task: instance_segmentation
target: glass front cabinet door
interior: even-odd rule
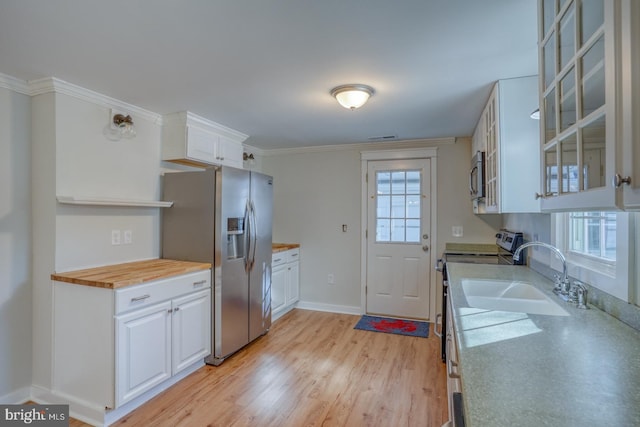
[[[631,80],[638,80],[637,53],[632,53],[639,48],[636,31],[638,18],[633,18],[640,10],[635,0],[539,0],[539,59],[540,117],[542,153],[542,191],[537,196],[542,198],[542,211],[623,208],[634,203],[632,196],[638,182],[633,175],[633,160],[638,158],[632,147],[640,143],[633,128],[638,126],[631,113],[638,110],[632,92],[639,93]]]

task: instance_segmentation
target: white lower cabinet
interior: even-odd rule
[[[455,402],[454,394],[462,393],[461,381],[461,377],[458,371],[458,355],[456,335],[455,330],[455,326],[453,322],[453,310],[450,299],[447,306],[446,334],[446,354],[447,376],[447,388],[448,402],[449,422],[442,427],[449,425],[454,427],[457,425],[455,419]]]
[[[276,320],[287,312],[294,308],[299,299],[299,248],[274,253],[272,257],[272,320]]]
[[[171,377],[172,373],[171,364],[171,301],[136,311],[116,318],[116,370],[117,374],[116,385],[116,407],[121,405]]]
[[[101,424],[107,424],[128,412],[199,367],[211,351],[211,270],[204,270],[122,288],[116,290],[54,281],[53,322],[53,366],[52,393],[70,404],[73,411]]]
[[[211,290],[207,290],[179,298],[173,301],[172,332],[172,371],[174,375],[196,362],[202,360],[211,353]]]
[[[116,317],[116,407],[127,402],[166,380],[187,367],[210,354],[210,318],[211,296],[210,289],[194,293]]]

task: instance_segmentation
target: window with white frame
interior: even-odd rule
[[[575,212],[559,213],[554,215],[555,229],[554,244],[565,254],[569,268],[570,275],[625,301],[630,301],[629,270],[629,249],[634,243],[632,236],[630,219],[629,214],[622,212],[605,212],[591,211],[589,212]],[[552,266],[557,269],[558,265],[552,260]]]
[[[616,218],[617,214],[614,212],[569,212],[568,248],[571,252],[605,262],[615,262],[616,258]]]

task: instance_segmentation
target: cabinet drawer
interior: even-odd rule
[[[294,262],[298,260],[299,258],[299,248],[295,248],[297,249],[292,249],[285,252],[287,257],[286,263],[287,262]]]
[[[279,252],[272,254],[272,269],[277,266],[284,264],[288,261],[287,251],[281,251],[283,252]]]
[[[119,314],[127,311],[144,307],[189,293],[211,287],[211,278],[210,269],[178,276],[115,290],[115,313]]]

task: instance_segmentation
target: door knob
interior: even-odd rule
[[[430,249],[429,248],[428,245],[423,245],[422,248],[423,251],[426,252]]]

